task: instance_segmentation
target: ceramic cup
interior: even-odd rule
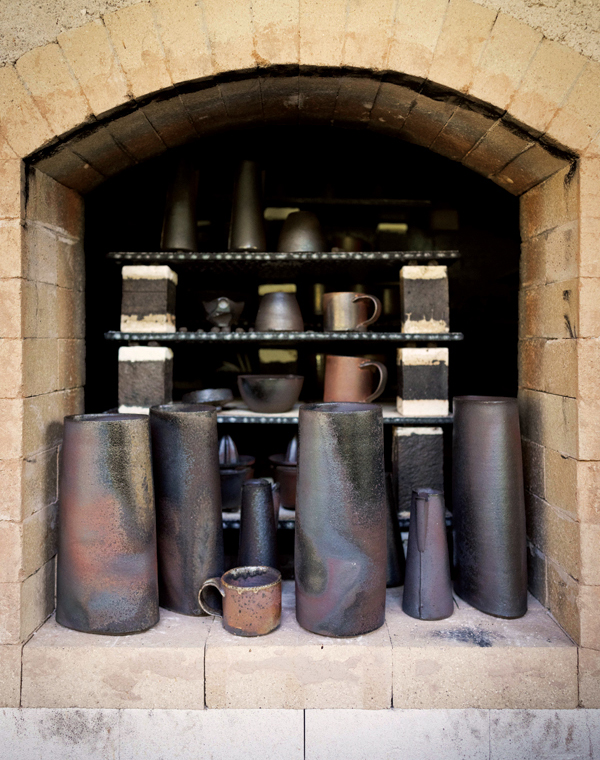
[[[366,331],[369,326],[378,320],[382,312],[382,306],[380,300],[374,296],[366,294],[349,292],[324,293],[323,299],[324,331]],[[374,309],[372,316],[368,317],[369,302],[373,303]]]
[[[346,402],[369,403],[379,397],[384,391],[387,381],[387,369],[381,362],[366,360],[361,357],[352,357],[327,355],[325,365],[324,402]],[[374,392],[371,367],[380,373],[379,381]]]
[[[295,294],[277,291],[263,296],[259,306],[255,324],[255,330],[260,331],[304,331],[304,325],[301,312]]]
[[[231,569],[219,578],[210,578],[203,584],[198,596],[200,606],[207,614],[222,618],[223,628],[235,635],[249,637],[268,634],[279,626],[281,615],[281,573],[274,568],[263,566],[245,566]],[[209,604],[206,598],[209,587],[216,588],[223,600],[222,613]]]

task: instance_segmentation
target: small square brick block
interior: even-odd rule
[[[397,353],[398,389],[397,407],[399,414],[406,416],[432,416],[445,415],[449,414],[448,389],[448,372],[449,352],[447,348],[399,348]]]
[[[402,331],[408,333],[444,333],[449,331],[449,294],[447,270],[447,266],[424,266],[403,266],[400,271],[400,293],[402,320]]]
[[[398,426],[393,429],[393,452],[392,456],[393,474],[398,511],[410,511],[412,492],[413,488],[420,487],[443,489],[443,436],[442,429],[438,427],[402,427]]]
[[[123,281],[121,315],[121,332],[175,332],[175,306],[177,275],[169,266],[148,265],[124,266],[122,272]]]
[[[150,406],[168,403],[172,400],[173,354],[171,349],[164,347],[129,346],[119,348],[118,395],[120,412],[146,412]]]

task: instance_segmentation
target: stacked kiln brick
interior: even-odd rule
[[[448,349],[436,347],[408,347],[398,348],[397,356],[398,376],[397,410],[401,415],[413,417],[446,416],[449,412],[448,389]],[[443,489],[443,436],[441,427],[398,427],[394,427],[393,442],[394,477],[399,510],[409,510],[412,487],[429,487]],[[400,291],[403,333],[449,333],[449,301],[447,267],[433,264],[424,266],[405,265],[400,272]]]
[[[124,266],[122,271],[123,283],[121,315],[121,331],[135,333],[160,333],[175,332],[175,300],[177,280],[177,274],[168,266]],[[146,412],[150,406],[172,401],[173,353],[168,347],[150,346],[127,346],[119,348],[119,364],[118,391],[120,412]]]

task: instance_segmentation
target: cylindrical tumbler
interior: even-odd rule
[[[454,398],[453,455],[453,507],[456,565],[455,590],[460,597],[481,611],[500,617],[515,618],[524,615],[527,609],[526,534],[521,443],[517,399],[502,397],[464,396]]]
[[[299,455],[296,512],[295,553],[296,617],[301,626],[315,633],[337,637],[357,636],[379,628],[384,623],[386,582],[386,505],[382,413],[378,405],[354,403],[321,403],[301,406],[299,414]]]
[[[218,576],[224,571],[224,557],[221,503],[221,489],[218,454],[217,410],[211,405],[179,403],[152,407],[150,413],[154,477],[156,500],[160,605],[168,609],[187,615],[201,616],[205,614],[198,603],[198,591],[207,578]]]
[[[101,634],[124,634],[144,631],[159,620],[155,516],[148,416],[132,414],[90,414],[65,417],[60,473],[60,491],[56,620],[63,626],[85,632]]]

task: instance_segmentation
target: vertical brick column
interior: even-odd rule
[[[63,416],[82,409],[84,374],[84,314],[83,205],[80,196],[33,169],[27,180],[20,160],[6,162],[1,171],[2,194],[0,224],[2,247],[0,290],[0,352],[3,368],[0,396],[0,630],[0,705],[18,705],[20,685],[20,646],[46,618],[54,608],[54,589],[57,503],[57,468]]]
[[[519,392],[525,464],[529,571],[530,587],[535,596],[547,606],[558,621],[578,644],[583,633],[580,599],[582,571],[580,550],[583,536],[575,479],[583,452],[578,431],[582,403],[579,382],[579,355],[582,348],[581,329],[579,250],[579,174],[574,167],[560,171],[524,195],[521,204],[521,227],[522,239],[519,338]]]
[[[580,565],[578,605],[580,620],[580,647],[579,667],[580,701],[584,707],[600,708],[600,143],[597,138],[592,145],[588,156],[580,159],[579,195],[580,209],[579,266],[579,330],[577,344],[578,441],[578,462],[569,462],[562,488],[563,498],[575,498],[580,530]]]

